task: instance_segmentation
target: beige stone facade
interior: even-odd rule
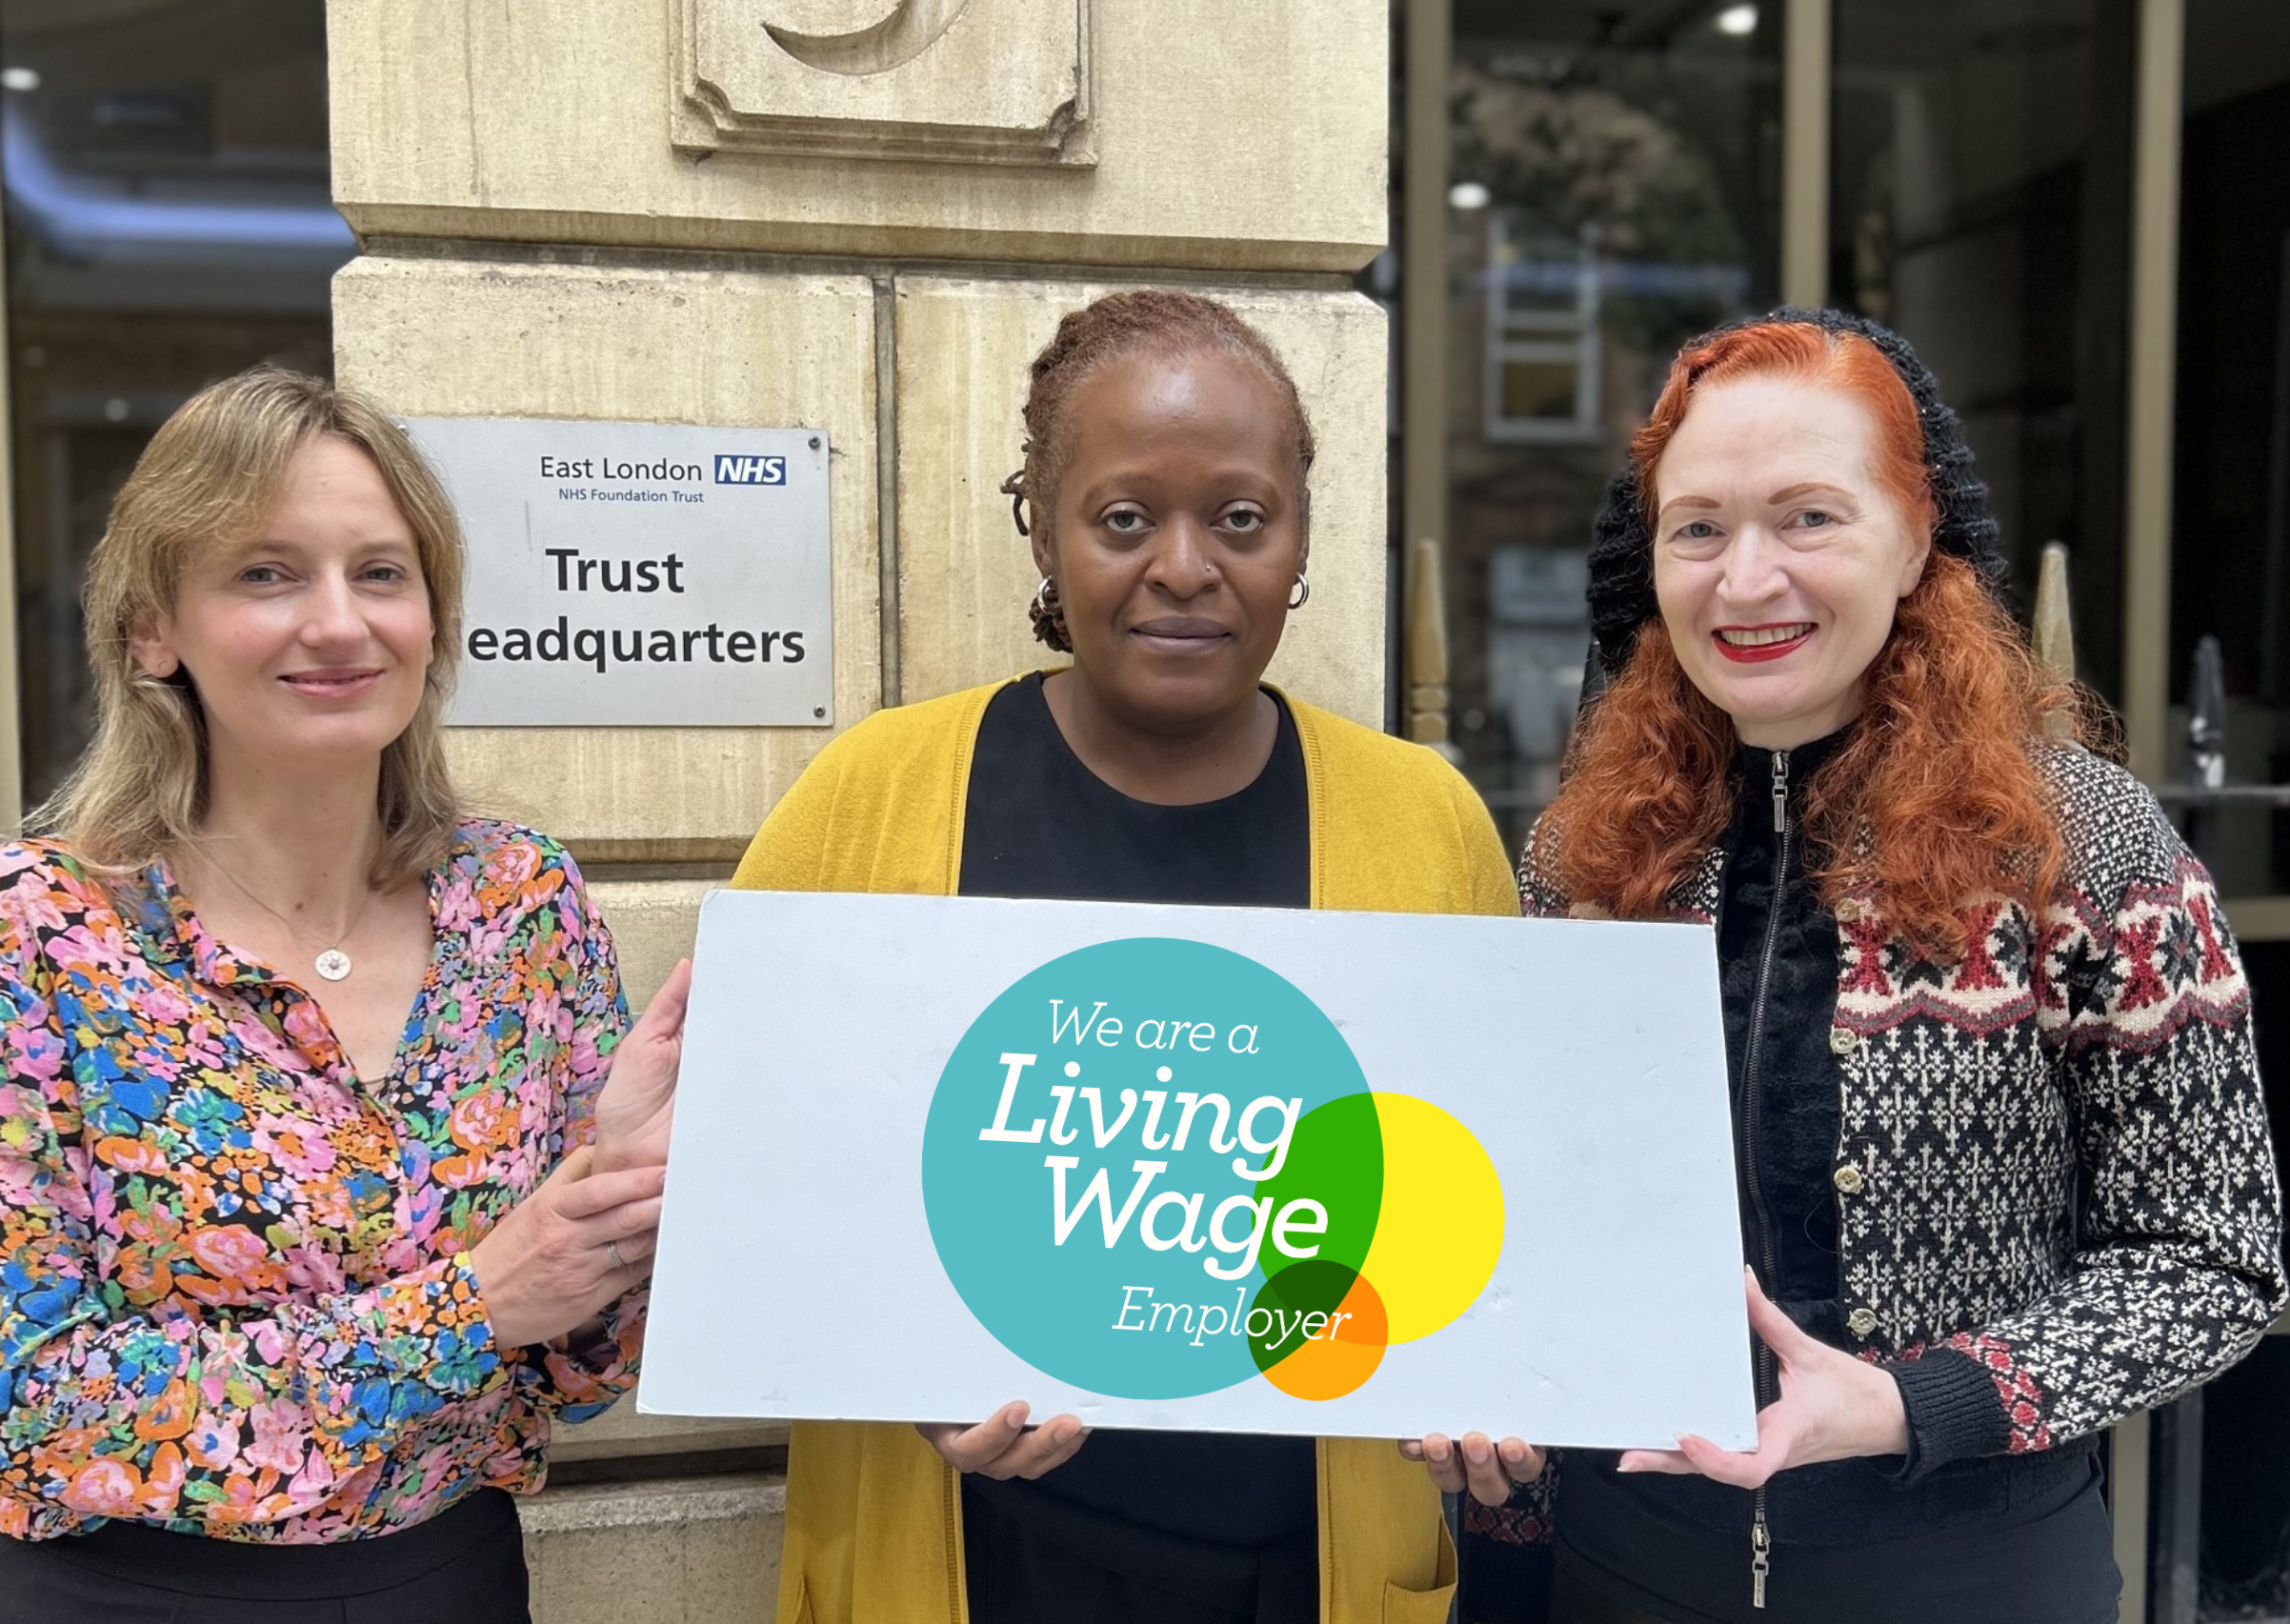
[[[527,416],[823,428],[830,437],[835,722],[1029,668],[1041,654],[1024,614],[1034,574],[997,484],[1018,462],[1026,365],[1064,312],[1118,285],[1178,280],[1228,297],[1268,334],[1294,370],[1321,441],[1313,485],[1312,594],[1272,672],[1296,693],[1374,724],[1385,713],[1387,337],[1383,311],[1349,285],[1384,241],[1388,9],[1366,0],[572,0],[544,8],[490,0],[445,8],[329,0],[335,195],[364,251],[335,281],[338,372],[412,416]],[[460,729],[454,765],[478,804],[566,837],[592,875],[620,946],[632,1001],[646,997],[692,940],[694,907],[832,729]],[[781,1429],[638,1415],[631,1404],[558,1441],[569,1478],[525,1508],[541,1622],[768,1618],[775,1581],[780,1487],[767,1470]]]
[[[546,7],[485,0],[449,7],[329,0],[334,185],[339,208],[361,233],[1046,263],[1351,272],[1380,250],[1386,235],[1387,7],[1349,0],[563,0]],[[873,128],[927,95],[966,91],[972,123],[1035,121],[1039,104],[1003,93],[1073,50],[1060,11],[1084,33],[1093,164],[892,161],[865,156]],[[803,83],[809,117],[851,131],[842,152],[826,160],[688,146],[691,70],[671,57],[681,18],[754,63],[744,90],[762,97],[777,84]],[[908,64],[870,76],[807,70],[772,49],[764,25],[782,15],[818,33],[925,9],[961,12],[938,42]]]

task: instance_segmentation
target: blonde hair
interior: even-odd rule
[[[450,499],[406,434],[379,407],[357,393],[282,368],[261,367],[208,387],[179,409],[150,441],[113,504],[106,531],[94,550],[84,595],[87,644],[95,680],[95,736],[69,779],[29,820],[35,831],[61,837],[92,871],[115,875],[138,870],[194,842],[206,806],[208,755],[204,712],[187,672],[157,678],[136,665],[131,644],[138,629],[172,609],[180,583],[194,557],[250,544],[275,506],[292,456],[315,436],[332,434],[371,456],[413,536],[432,619],[434,651],[418,709],[407,729],[384,750],[376,802],[384,837],[371,878],[385,887],[426,873],[443,859],[462,810],[443,758],[442,721],[459,646],[464,546]]]

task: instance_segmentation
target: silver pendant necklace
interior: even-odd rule
[[[353,961],[341,945],[357,929],[372,894],[371,889],[363,890],[358,906],[348,925],[334,942],[322,949],[313,958],[312,965],[317,973],[329,982],[339,982],[347,978],[354,969]],[[298,942],[302,934],[291,921],[266,903],[208,851],[207,861],[246,898],[281,924]]]

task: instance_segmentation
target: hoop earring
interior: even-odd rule
[[[1044,575],[1028,608],[1035,638],[1057,652],[1072,652],[1072,643],[1065,624],[1063,608],[1056,586],[1052,578]]]
[[[1287,606],[1291,612],[1300,610],[1309,600],[1311,590],[1307,576],[1302,571],[1296,575]]]

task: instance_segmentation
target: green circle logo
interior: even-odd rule
[[[1198,1395],[1260,1376],[1300,1398],[1334,1398],[1369,1379],[1390,1344],[1436,1331],[1469,1307],[1491,1275],[1502,1234],[1499,1188],[1483,1151],[1455,1118],[1416,1097],[1373,1092],[1336,1023],[1287,979],[1240,953],[1186,939],[1133,938],[1084,948],[1035,969],[996,998],[970,1027],[943,1070],[926,1123],[922,1172],[926,1214],[942,1265],[967,1306],[1008,1351],[1062,1382],[1110,1395],[1149,1400]]]

